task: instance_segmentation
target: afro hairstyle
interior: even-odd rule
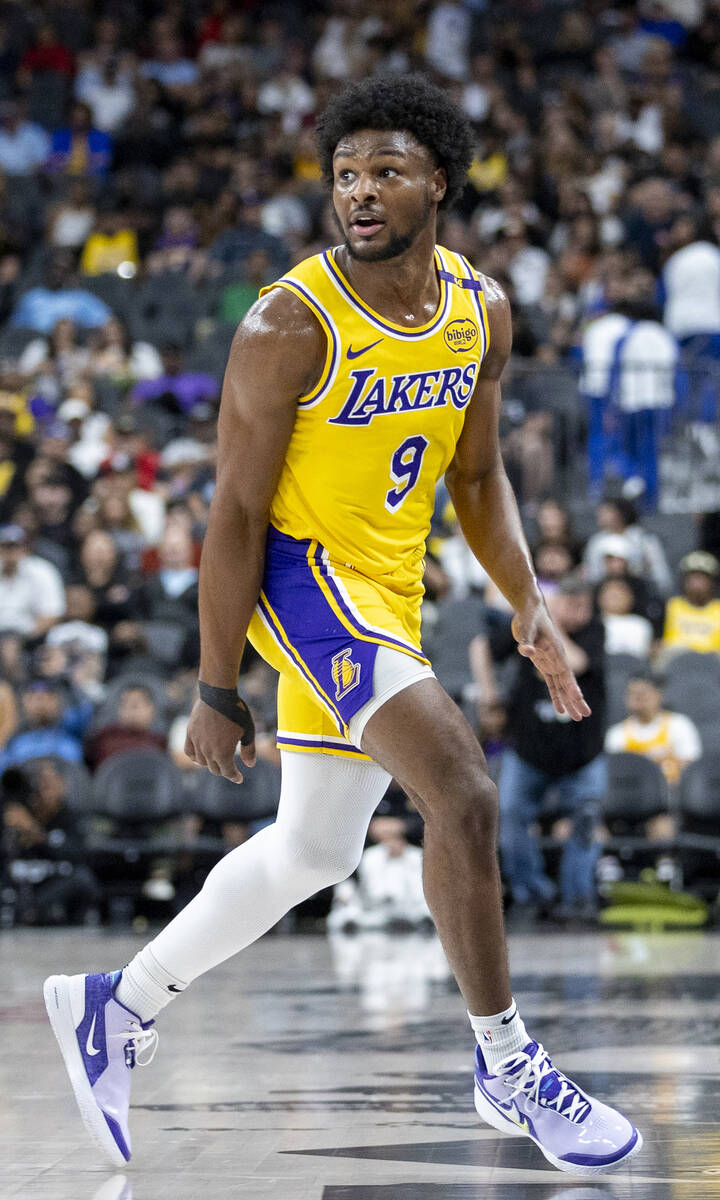
[[[331,101],[317,122],[317,140],[324,181],[331,187],[333,180],[333,155],[340,140],[347,135],[362,129],[404,131],[410,132],[433,156],[438,167],[444,168],[447,176],[447,191],[439,207],[448,208],[458,199],[463,190],[473,153],[473,136],[471,124],[442,90],[420,74],[368,78],[348,85]]]

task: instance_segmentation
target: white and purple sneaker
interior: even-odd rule
[[[49,977],[44,983],[44,998],[50,1021],[63,1057],[84,1124],[96,1144],[115,1165],[124,1165],[132,1157],[128,1120],[131,1070],[136,1065],[146,1065],[153,1059],[159,1038],[152,1021],[143,1024],[138,1016],[116,1000],[114,992],[121,975],[120,971],[111,974],[99,974]]]
[[[479,1045],[476,1050],[475,1107],[482,1119],[499,1130],[511,1134],[525,1134],[534,1140],[547,1160],[562,1171],[581,1176],[593,1176],[614,1172],[626,1165],[642,1148],[642,1136],[629,1120],[619,1112],[586,1094],[553,1065],[543,1046],[532,1040],[522,1051],[511,1053],[489,1073]]]

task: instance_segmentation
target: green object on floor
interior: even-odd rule
[[[633,882],[619,881],[610,885],[606,893],[610,906],[634,907],[638,906],[687,911],[699,911],[707,916],[707,905],[698,897],[689,893],[672,890],[665,884],[655,881],[647,881]]]
[[[619,904],[610,906],[599,913],[598,918],[601,925],[611,927],[628,927],[655,930],[666,928],[698,928],[703,926],[708,918],[707,905],[694,908],[673,907],[649,904]]]

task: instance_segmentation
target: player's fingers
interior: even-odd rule
[[[239,770],[234,755],[229,758],[225,758],[217,763],[219,768],[219,772],[223,777],[236,784],[243,784],[243,775]]]
[[[545,676],[546,685],[552,702],[556,712],[560,715],[565,715],[566,710],[562,698],[557,682],[553,676]]]
[[[185,740],[184,751],[185,755],[194,761],[196,761],[196,754],[193,742],[188,734]]]
[[[242,745],[240,751],[240,757],[242,761],[246,766],[251,767],[255,765],[256,761],[256,751],[255,742],[254,739],[246,745]]]

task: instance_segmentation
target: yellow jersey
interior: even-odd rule
[[[703,653],[720,652],[720,599],[715,599],[703,606],[695,606],[681,596],[674,596],[667,601],[663,640],[666,645]]]
[[[452,459],[489,339],[485,298],[477,275],[463,257],[438,246],[434,252],[440,295],[437,311],[427,324],[411,328],[398,325],[370,308],[345,279],[332,249],[304,261],[261,293],[280,286],[299,298],[319,320],[328,342],[321,378],[311,392],[299,398],[296,420],[270,513],[271,526],[294,539],[317,539],[332,559],[409,599],[420,599],[424,551],[434,505],[435,485]]]

